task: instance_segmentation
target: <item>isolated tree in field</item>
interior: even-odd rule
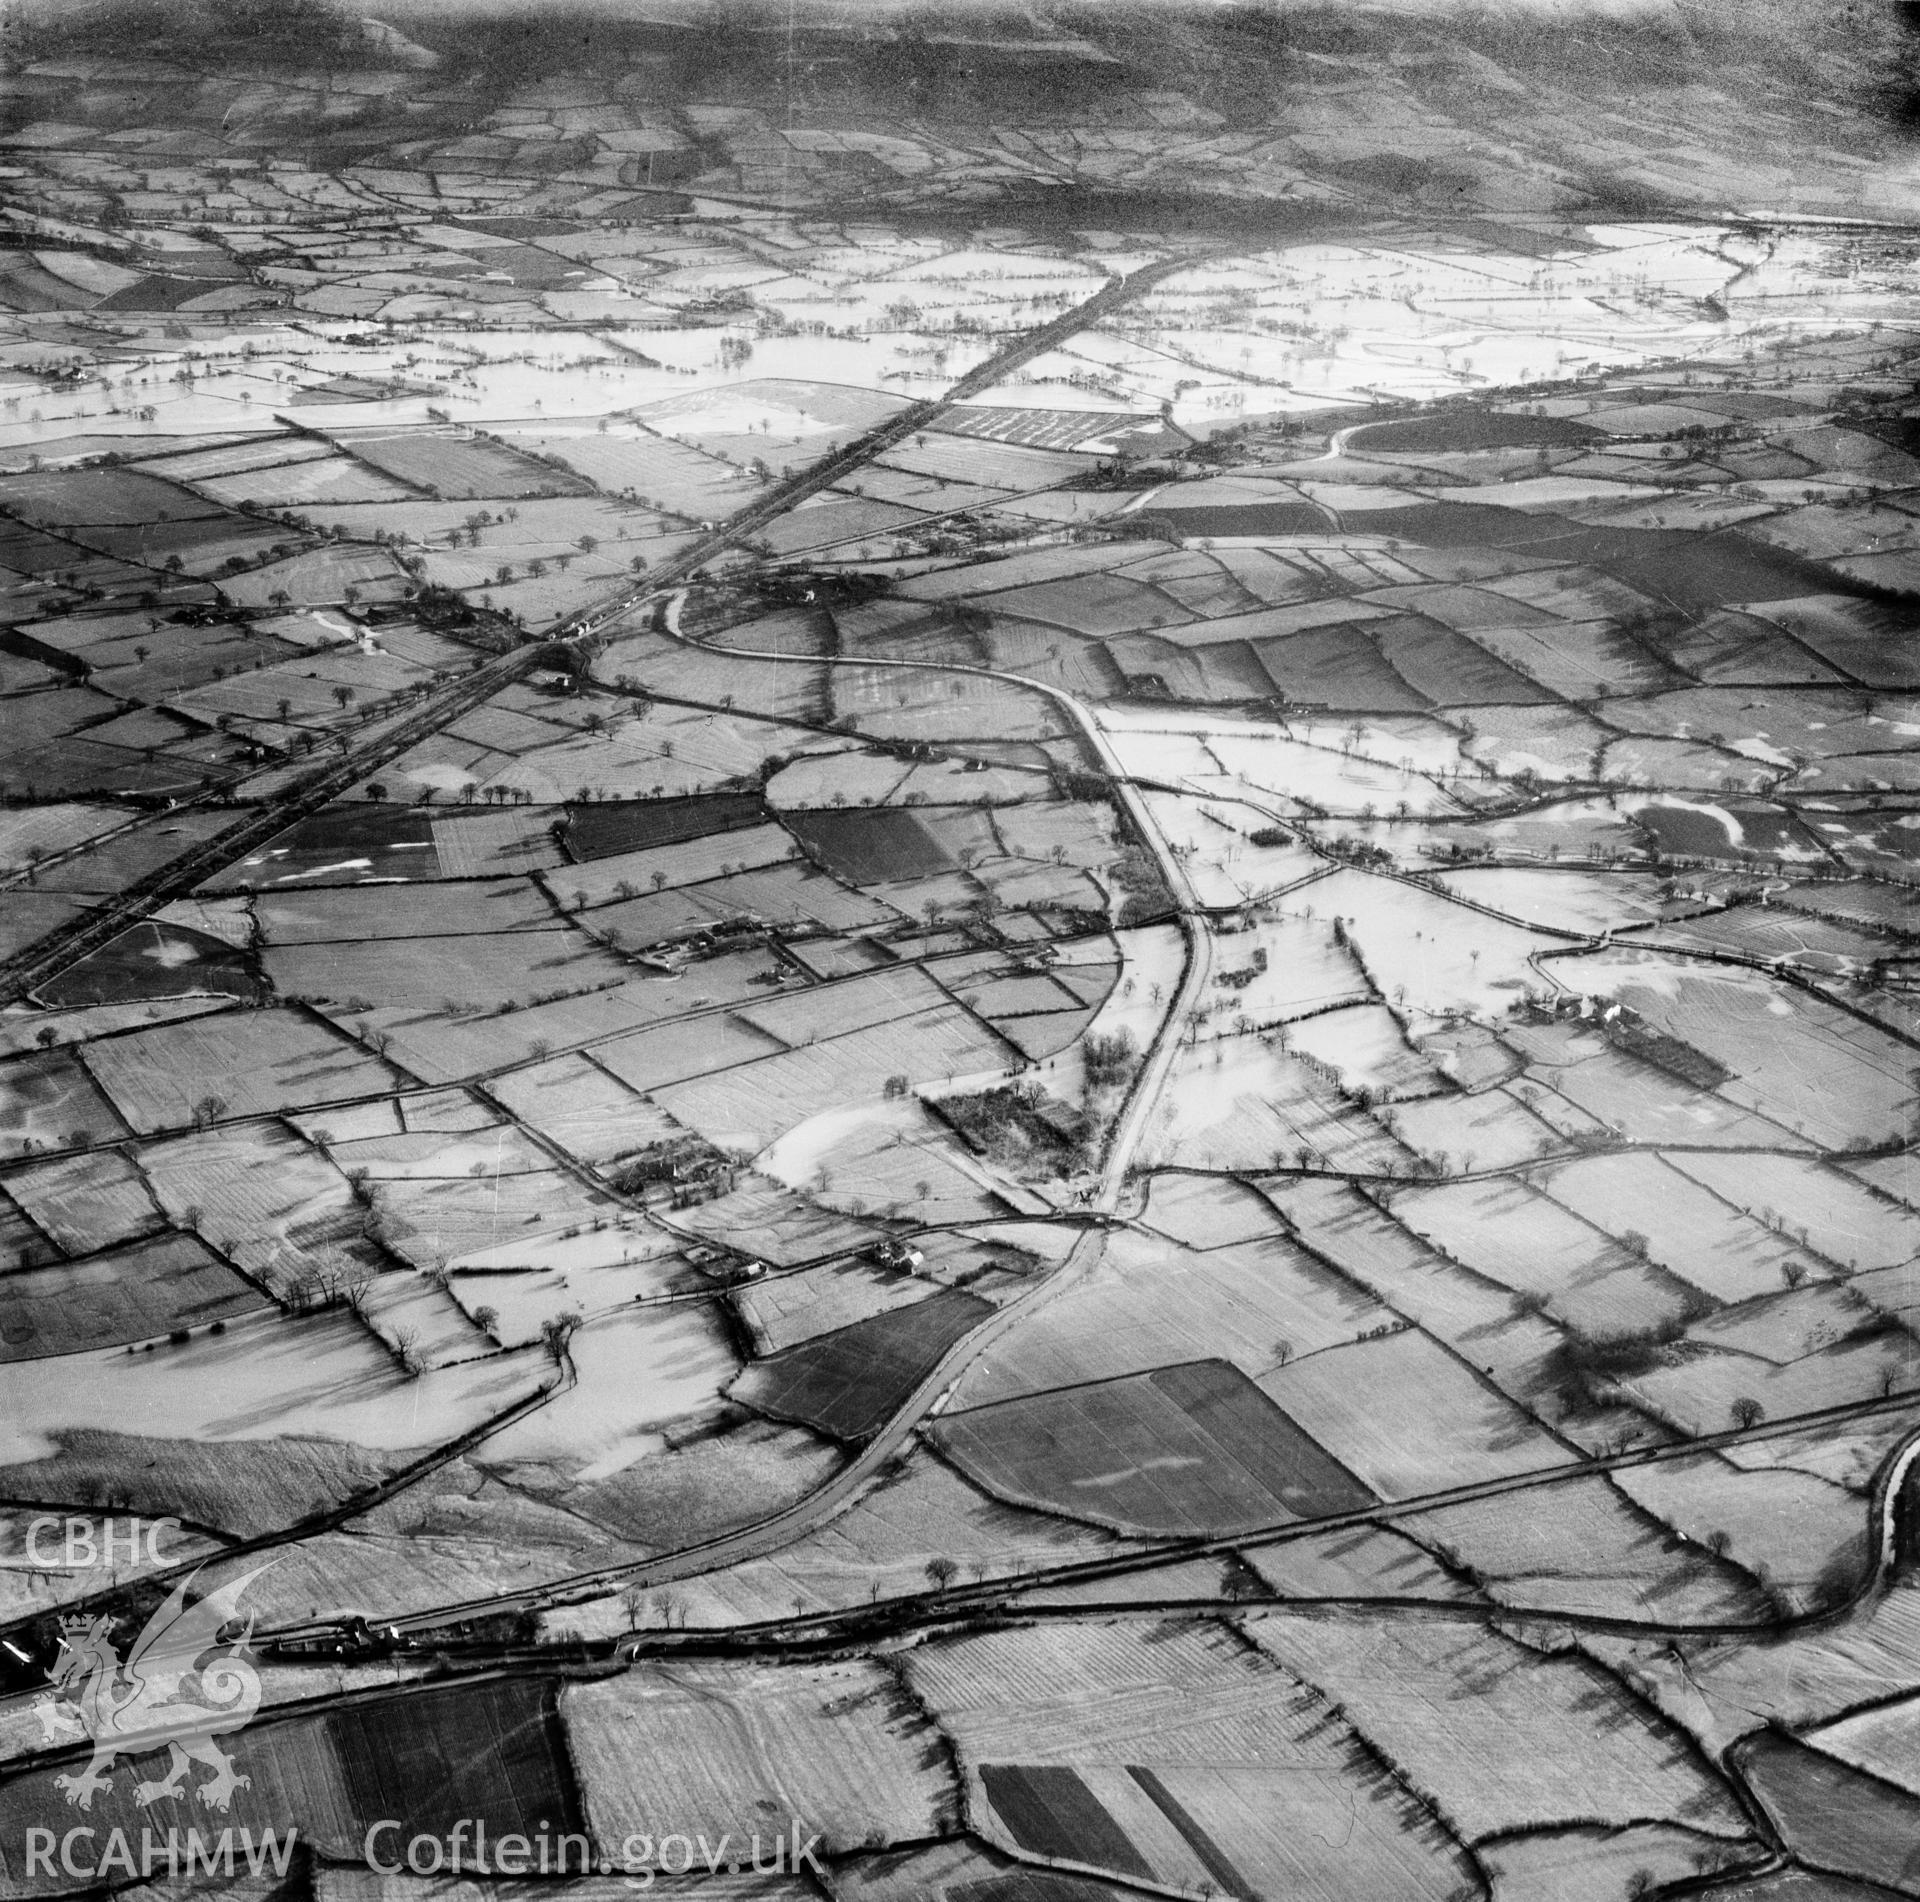
[[[951,1585],[958,1572],[958,1567],[953,1560],[942,1555],[930,1559],[925,1566],[926,1575],[937,1591],[945,1592]]]
[[[35,1042],[43,1049],[50,1049],[58,1040],[58,1032],[51,1026],[44,1026],[36,1034]]]
[[[490,1305],[480,1305],[473,1310],[472,1317],[475,1325],[490,1335],[493,1333],[499,1318],[497,1309]]]
[[[388,789],[383,782],[376,781],[368,783],[367,790],[367,796],[370,801],[377,803],[384,802],[388,795]]]
[[[632,1633],[638,1629],[641,1615],[646,1603],[645,1589],[636,1584],[628,1586],[621,1595],[620,1602],[626,1617],[627,1630]]]
[[[282,724],[289,723],[292,708],[292,701],[286,697],[281,697],[276,703],[276,709],[279,720]]]
[[[225,1099],[215,1094],[210,1093],[201,1097],[193,1106],[193,1119],[196,1127],[204,1129],[220,1118],[227,1106]]]
[[[350,685],[338,684],[331,689],[331,698],[343,712],[355,697],[355,691]]]
[[[1760,1403],[1747,1395],[1734,1399],[1729,1411],[1735,1427],[1743,1431],[1750,1430],[1764,1418],[1764,1410]]]

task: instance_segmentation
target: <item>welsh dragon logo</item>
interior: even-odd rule
[[[82,1771],[54,1778],[70,1804],[89,1810],[96,1794],[111,1787],[111,1770],[118,1756],[170,1751],[167,1775],[136,1784],[134,1796],[140,1807],[180,1793],[191,1762],[215,1772],[196,1787],[199,1801],[224,1813],[237,1790],[251,1784],[214,1740],[243,1728],[260,1708],[260,1682],[246,1647],[253,1628],[251,1614],[238,1637],[222,1643],[220,1633],[238,1618],[238,1601],[245,1589],[269,1567],[263,1566],[187,1605],[187,1594],[198,1572],[181,1581],[140,1632],[123,1660],[111,1636],[108,1616],[63,1618],[60,1652],[48,1675],[54,1690],[42,1694],[36,1705],[49,1744],[71,1736],[74,1717],[94,1744],[92,1759]]]

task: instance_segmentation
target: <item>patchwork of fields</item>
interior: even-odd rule
[[[1652,30],[1550,81],[1561,29],[1303,12],[1279,61],[1260,22],[1046,7],[925,34],[803,9],[766,36],[649,7],[597,15],[587,56],[505,14],[289,27],[232,11],[24,21],[10,37],[0,277],[0,1883],[6,1896],[194,1887],[101,1848],[199,1824],[302,1840],[298,1867],[230,1883],[287,1902],[405,1902],[547,1882],[772,1902],[1115,1902],[1124,1895],[1604,1902],[1714,1893],[1775,1902],[1914,1893],[1920,1326],[1920,413],[1912,168],[1836,78],[1852,12],[1780,45],[1729,15],[1674,78]],[[236,1778],[142,1737],[73,1817],[84,1646],[119,1645],[221,1591],[265,1663]],[[167,1549],[114,1557],[126,1517],[167,1522]],[[94,1867],[15,1852],[50,1827]]]

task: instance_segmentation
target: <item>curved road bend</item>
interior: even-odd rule
[[[625,1585],[659,1585],[770,1554],[804,1537],[841,1511],[897,1452],[965,1372],[1006,1332],[1087,1274],[1104,1252],[1104,1227],[1084,1232],[1059,1268],[954,1345],[908,1396],[873,1440],[824,1487],[761,1522],[658,1558],[560,1578],[534,1588],[369,1623],[403,1632],[514,1610],[527,1610]],[[1200,996],[1210,972],[1210,943],[1201,906],[1178,859],[1090,710],[1065,690],[977,666],[908,660],[834,660],[827,664],[976,675],[1042,694],[1056,703],[1081,733],[1157,865],[1172,897],[1188,945],[1182,978],[1115,1121],[1090,1207],[1109,1216],[1119,1207],[1131,1165],[1179,1048],[1181,1024]],[[820,657],[774,655],[694,641],[679,630],[679,612],[688,592],[682,588],[667,600],[660,618],[663,631],[690,648],[764,664],[811,665]],[[336,1628],[325,1622],[262,1634],[283,1639]]]

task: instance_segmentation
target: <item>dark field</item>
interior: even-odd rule
[[[9,700],[0,710],[0,745],[13,763],[27,747],[54,740],[111,718],[121,711],[116,701],[81,685],[66,685],[58,689],[41,690]]]
[[[927,877],[953,869],[955,862],[916,815],[901,808],[851,811],[813,811],[790,814],[786,822],[790,830],[835,874],[853,884],[876,884]]]
[[[20,573],[44,575],[65,573],[69,568],[86,569],[93,559],[87,550],[17,523],[0,519],[0,565]]]
[[[992,1304],[961,1291],[944,1291],[915,1304],[862,1321],[771,1356],[748,1370],[732,1387],[733,1396],[766,1413],[796,1421],[841,1440],[860,1440],[875,1432],[920,1383],[952,1345],[993,1312]]]
[[[569,806],[565,847],[575,861],[587,861],[647,847],[666,845],[760,824],[768,815],[761,800],[749,794],[719,794],[649,801],[623,801]]]
[[[1199,1361],[1004,1402],[943,1418],[935,1430],[936,1443],[975,1481],[1006,1500],[1151,1535],[1215,1534],[1354,1510],[1374,1503],[1373,1496],[1240,1372],[1223,1361]]]
[[[1912,811],[1897,809],[1879,813],[1840,806],[1837,810],[1852,835],[1853,849],[1880,852],[1886,856],[1911,862],[1920,859],[1920,830],[1904,822],[1914,817]]]
[[[218,1259],[195,1236],[169,1235],[78,1263],[54,1265],[0,1275],[0,1362],[102,1349],[155,1338],[177,1328],[194,1328],[270,1305],[266,1298]]]
[[[824,874],[790,863],[757,871],[734,874],[599,908],[596,920],[622,932],[629,943],[645,945],[703,932],[741,920],[771,923],[791,932],[815,927],[833,931],[853,930],[892,922],[898,915],[859,892],[852,892]]]
[[[420,432],[339,438],[339,446],[362,462],[423,491],[431,491],[451,500],[505,498],[592,493],[590,485],[575,475],[548,467],[496,443],[450,434]]]
[[[35,472],[0,477],[0,509],[41,525],[113,525],[227,515],[221,506],[146,473],[131,470],[101,469]]]
[[[10,1058],[0,1064],[0,1149],[18,1151],[27,1137],[41,1147],[64,1147],[70,1132],[85,1129],[93,1141],[116,1140],[129,1131],[76,1055],[64,1050],[53,1050]]]
[[[1412,508],[1369,511],[1364,518],[1367,532],[1433,547],[1488,546],[1597,568],[1649,596],[1651,600],[1689,614],[1749,601],[1774,601],[1823,592],[1861,595],[1871,592],[1821,565],[1727,530],[1707,533],[1589,526],[1552,513],[1530,513],[1478,503],[1441,502]]]
[[[85,901],[60,894],[46,893],[16,887],[9,891],[4,913],[0,913],[0,956],[8,956],[72,921],[86,906]]]
[[[337,882],[376,877],[433,877],[440,871],[430,816],[422,809],[372,803],[334,807],[287,829],[221,874],[216,884],[225,889],[275,883],[299,874],[338,872]]]
[[[291,1437],[257,1441],[196,1442],[75,1427],[51,1434],[59,1450],[46,1458],[13,1465],[8,1475],[14,1498],[70,1500],[114,1496],[127,1508],[151,1515],[167,1513],[244,1538],[281,1528],[302,1514],[378,1482],[392,1472],[401,1459],[330,1441]]]
[[[62,798],[89,795],[177,794],[197,786],[207,769],[203,765],[162,756],[149,763],[140,754],[76,736],[25,751],[9,753],[0,769],[0,794],[16,797]]]
[[[1150,1865],[1074,1769],[1062,1766],[982,1765],[980,1777],[995,1810],[1016,1842],[1031,1853],[1113,1870],[1151,1881],[1156,1879]]]
[[[62,1007],[212,992],[246,999],[263,993],[242,952],[212,937],[181,927],[146,920],[62,972],[36,994],[53,1006]]]
[[[1740,837],[1736,842],[1723,822],[1695,808],[1657,804],[1642,807],[1633,816],[1635,824],[1652,836],[1658,850],[1665,855],[1724,858],[1769,857],[1785,851],[1806,852],[1816,849],[1816,843],[1788,809],[1745,801],[1717,800],[1738,825]]]
[[[456,1821],[483,1818],[490,1837],[509,1832],[531,1834],[544,1823],[557,1832],[584,1830],[556,1708],[557,1686],[545,1677],[514,1676],[338,1707],[325,1720],[344,1772],[351,1811],[366,1824],[384,1818],[403,1818],[402,1840],[419,1831],[446,1839]]]
[[[1262,640],[1248,644],[1276,688],[1290,699],[1359,711],[1416,712],[1431,705],[1426,696],[1415,691],[1385,662],[1363,624],[1342,623],[1283,639]]]
[[[526,239],[573,234],[587,228],[574,221],[531,214],[490,217],[465,217],[456,221],[460,227],[493,236]]]
[[[1151,1768],[1135,1765],[1127,1767],[1129,1776],[1172,1824],[1214,1878],[1229,1892],[1244,1892],[1250,1886],[1203,1826],[1178,1799],[1161,1775]]]
[[[125,616],[108,616],[99,639],[90,639],[91,625],[84,616],[67,617],[59,633],[63,645],[71,643],[79,658],[95,670],[117,696],[153,701],[169,698],[219,678],[296,659],[302,651],[255,628],[224,622],[203,626],[163,623],[150,631],[128,626]]]
[[[1576,420],[1515,414],[1477,408],[1441,409],[1429,415],[1360,427],[1346,439],[1349,449],[1358,453],[1391,455],[1424,452],[1438,453],[1513,448],[1572,446],[1605,439],[1603,432]]]
[[[206,574],[233,555],[248,562],[265,561],[277,547],[290,552],[301,545],[303,539],[297,532],[277,526],[256,526],[239,514],[189,520],[77,528],[70,532],[90,546],[113,558],[146,567],[161,567],[176,553],[190,571]]]
[[[1277,502],[1180,508],[1156,506],[1149,511],[1150,518],[1170,523],[1179,537],[1221,537],[1273,535],[1309,535],[1329,532],[1333,526],[1328,515],[1314,505]]]
[[[94,305],[95,310],[109,312],[117,311],[168,312],[218,286],[206,280],[155,275],[146,277],[107,296]]]
[[[1785,1735],[1767,1729],[1738,1743],[1729,1754],[1793,1855],[1817,1866],[1910,1895],[1920,1893],[1920,1798],[1852,1768]]]
[[[251,1781],[236,1790],[218,1825],[251,1832],[297,1830],[303,1844],[328,1857],[359,1863],[368,1827],[389,1818],[401,1826],[381,1838],[382,1853],[422,1832],[446,1842],[456,1821],[479,1819],[494,1842],[503,1834],[585,1833],[560,1735],[553,1683],[542,1677],[493,1679],[340,1705],[325,1713],[256,1721],[239,1741],[236,1768]],[[143,1825],[164,1842],[169,1829],[206,1828],[208,1813],[194,1794],[209,1774],[196,1765],[175,1795],[141,1808],[134,1799],[135,1782],[164,1773],[165,1751],[120,1761],[109,1789],[96,1795],[89,1819],[103,1840],[117,1826],[138,1844]],[[67,1827],[68,1805],[46,1770],[38,1768],[0,1783],[0,1827],[16,1842],[27,1827]],[[571,1851],[576,1872],[582,1851],[576,1842]],[[64,1876],[48,1888],[72,1885]]]

